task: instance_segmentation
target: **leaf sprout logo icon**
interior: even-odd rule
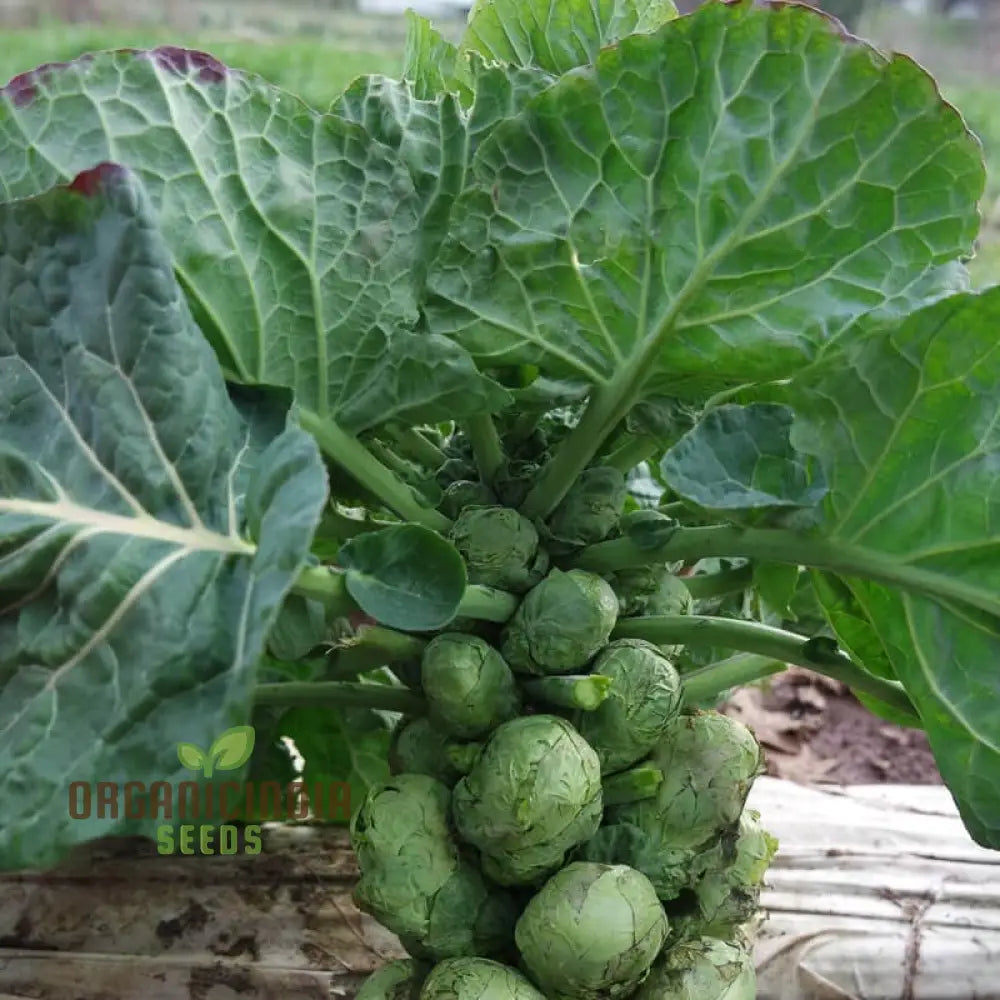
[[[207,753],[195,744],[183,742],[177,745],[178,758],[185,768],[195,771],[203,771],[204,778],[211,778],[215,770],[235,770],[243,766],[251,756],[255,741],[255,731],[252,726],[244,725],[227,729],[215,739]]]

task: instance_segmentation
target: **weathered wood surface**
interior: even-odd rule
[[[353,995],[360,980],[385,960],[402,954],[395,938],[355,908],[349,896],[358,874],[344,831],[308,827],[268,830],[260,856],[200,857],[158,856],[153,844],[142,841],[101,842],[49,873],[0,874],[0,995],[46,1000],[306,1000]]]
[[[49,873],[0,874],[0,1000],[308,1000],[353,996],[361,979],[385,960],[402,954],[395,939],[354,907],[349,896],[358,873],[343,830],[300,827],[269,830],[260,856],[158,857],[152,844],[141,841],[104,842],[81,851]],[[758,937],[759,1000],[1000,1000],[1000,854],[979,849],[965,833],[946,790],[934,787],[810,789],[763,777],[755,785],[750,802],[782,844],[763,898],[768,917]]]

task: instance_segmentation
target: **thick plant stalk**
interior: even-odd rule
[[[841,652],[828,650],[821,644],[793,633],[754,622],[708,616],[679,615],[640,617],[620,620],[613,633],[613,637],[645,639],[656,644],[678,643],[696,645],[726,646],[823,673],[875,698],[911,719],[914,726],[921,726],[919,716],[902,686],[870,674]],[[719,690],[724,690],[733,685],[726,678]]]
[[[397,712],[407,715],[418,716],[426,713],[427,705],[423,698],[409,690],[380,684],[369,684],[347,681],[325,682],[293,682],[258,685],[254,692],[255,705],[298,706],[307,706],[341,708],[366,708]]]

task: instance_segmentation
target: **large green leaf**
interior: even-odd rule
[[[676,16],[677,12],[672,0],[475,0],[461,49],[478,53],[492,61],[537,68],[558,76],[578,66],[593,62],[601,48],[634,33],[652,31]]]
[[[426,175],[438,165],[442,193],[454,182],[456,99],[448,95],[421,103],[398,87],[398,103],[380,102],[384,115],[400,114],[396,122],[380,121],[375,135],[363,124],[316,111],[257,77],[230,70],[205,54],[163,47],[146,52],[102,53],[19,77],[0,91],[0,195],[8,199],[32,195],[104,160],[120,161],[141,176],[197,319],[230,376],[240,381],[291,386],[300,405],[357,432],[391,420],[416,423],[499,408],[507,396],[479,375],[462,349],[444,339],[415,332],[426,253],[441,235],[426,228],[442,225],[438,185]],[[364,105],[352,96],[343,101],[370,125]]]
[[[885,56],[842,34],[818,12],[792,4],[763,10],[746,1],[732,4],[711,3],[650,33],[630,36],[534,97],[520,114],[499,124],[474,157],[466,192],[453,210],[452,233],[429,280],[429,327],[459,341],[484,365],[537,364],[547,374],[583,377],[613,398],[633,399],[637,385],[672,395],[790,375],[815,355],[818,345],[869,310],[902,310],[961,281],[961,267],[945,265],[971,249],[984,173],[980,149],[956,112],[942,101],[932,79],[909,59]]]
[[[257,661],[284,596],[304,562],[327,493],[324,469],[313,439],[292,426],[265,444],[232,406],[216,359],[191,318],[142,190],[125,170],[107,164],[77,178],[71,187],[0,207],[0,799],[0,868],[48,865],[73,845],[99,836],[155,827],[108,816],[70,819],[67,799],[70,782],[187,781],[176,748],[182,741],[206,750],[222,731],[248,722]]]
[[[1000,411],[996,389],[1000,382],[1000,288],[977,295],[959,295],[920,310],[898,325],[873,324],[840,339],[817,368],[792,381],[791,394],[802,420],[793,431],[793,444],[821,461],[830,484],[824,529],[856,603],[845,607],[855,620],[846,626],[836,612],[829,617],[846,644],[857,645],[867,634],[857,623],[859,610],[898,679],[903,683],[921,714],[943,777],[955,795],[969,830],[982,843],[1000,848],[1000,711],[1000,521]]]
[[[733,512],[812,507],[821,501],[827,490],[821,474],[807,468],[807,463],[795,451],[789,440],[795,413],[788,407],[772,403],[755,403],[745,406],[729,404],[711,409],[665,453],[660,465],[665,481],[676,494],[706,510]]]

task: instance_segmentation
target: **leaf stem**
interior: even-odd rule
[[[292,586],[292,592],[322,603],[329,616],[345,617],[360,610],[347,591],[345,578],[343,574],[324,566],[312,566],[302,570]]]
[[[471,585],[466,588],[457,613],[457,617],[468,617],[500,623],[504,623],[512,616],[521,600],[517,596],[495,588],[476,585]]]
[[[654,455],[659,447],[658,442],[651,438],[637,435],[627,435],[624,441],[599,461],[602,466],[612,467],[627,475],[639,464]]]
[[[524,692],[531,700],[583,711],[594,711],[604,702],[611,693],[612,681],[608,676],[596,674],[562,675],[545,677],[528,680],[523,683]]]
[[[639,617],[621,620],[612,633],[613,638],[640,638],[659,645],[675,643],[723,646],[806,668],[833,678],[873,697],[911,717],[914,725],[920,727],[919,716],[902,686],[869,673],[841,652],[819,653],[812,641],[799,635],[756,622],[707,616],[682,615]]]
[[[694,705],[714,699],[730,689],[742,686],[786,670],[788,665],[780,660],[752,653],[740,653],[728,658],[712,663],[683,675],[683,692],[685,705]]]
[[[780,529],[752,529],[729,526],[677,527],[662,545],[647,549],[641,548],[625,537],[588,546],[570,561],[573,566],[599,573],[614,572],[621,569],[678,560],[693,561],[708,557],[740,557],[809,567],[848,576],[861,577],[939,598],[955,600],[995,615],[1000,615],[1000,596],[963,581],[901,562],[891,556],[853,546],[841,541]]]
[[[426,640],[380,625],[366,625],[360,626],[354,636],[343,641],[336,650],[336,668],[338,677],[356,676],[365,671],[420,657],[426,644]]]
[[[439,512],[427,506],[424,498],[382,463],[353,435],[344,430],[331,420],[322,418],[309,410],[299,410],[300,425],[315,437],[322,451],[345,469],[366,488],[374,494],[391,510],[401,518],[438,531],[447,531],[452,522]]]
[[[491,486],[504,461],[503,448],[494,421],[488,413],[472,415],[462,422],[463,430],[471,443],[480,477],[486,485]]]
[[[400,428],[392,432],[392,436],[402,451],[410,457],[431,471],[436,470],[447,461],[447,457],[442,450],[438,447],[416,428]]]
[[[725,570],[710,574],[699,574],[681,578],[695,601],[724,596],[744,591],[752,582],[753,576],[752,566],[747,565],[734,569]]]
[[[416,716],[425,714],[427,705],[423,698],[409,690],[385,685],[346,681],[324,682],[290,682],[258,685],[254,692],[255,705],[304,706],[351,708],[365,708],[397,712],[407,715]]]
[[[539,520],[546,518],[559,504],[573,484],[638,398],[650,370],[642,351],[632,362],[621,369],[610,382],[594,388],[578,423],[561,443],[552,457],[543,467],[534,485],[521,507],[521,513],[530,519]]]

